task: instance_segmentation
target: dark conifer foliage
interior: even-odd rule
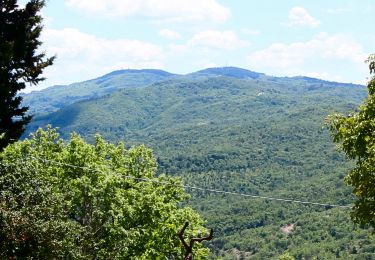
[[[46,54],[38,51],[38,49],[42,43],[39,39],[42,29],[42,18],[39,12],[46,2],[41,0],[32,0],[27,3],[25,7],[20,7],[16,0],[0,0],[0,138],[0,151],[10,143],[17,141],[24,131],[26,125],[31,121],[31,116],[27,114],[28,107],[22,106],[22,97],[18,95],[19,91],[25,88],[27,83],[33,85],[37,84],[44,79],[41,74],[45,68],[53,63],[54,57],[46,58]]]

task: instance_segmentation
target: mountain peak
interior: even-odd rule
[[[124,69],[120,70],[116,70],[102,76],[99,78],[108,77],[124,74],[137,74],[144,73],[153,74],[161,76],[172,76],[176,74],[174,74],[163,70],[155,69]]]
[[[249,70],[236,67],[212,67],[214,68],[209,68],[202,70],[200,70],[189,75],[214,75],[223,76],[241,79],[250,78],[255,79],[266,74],[251,71]]]

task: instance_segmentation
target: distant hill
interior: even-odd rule
[[[244,69],[233,67],[220,67],[216,68],[209,68],[202,70],[189,74],[191,76],[212,76],[216,75],[219,76],[223,76],[240,79],[255,79],[260,77],[261,76],[265,76],[265,74],[251,71]]]
[[[151,84],[152,83],[177,76],[177,75],[160,70],[149,69],[139,70],[122,70],[114,71],[98,78],[78,83],[74,83],[69,85],[61,85],[55,86],[39,91],[35,91],[24,95],[24,104],[30,107],[30,112],[33,114],[45,114],[56,111],[66,106],[82,100],[87,100],[104,96],[123,88],[135,88]]]
[[[38,93],[38,99],[34,99],[36,92],[26,98],[32,109],[42,105],[39,101],[51,95],[54,101],[76,95],[78,100],[54,105],[51,113],[36,115],[28,130],[33,131],[38,127],[51,123],[59,128],[63,137],[68,137],[71,131],[75,131],[92,141],[97,132],[112,141],[124,141],[126,145],[144,143],[155,151],[158,160],[160,172],[181,176],[188,185],[262,196],[347,205],[353,201],[350,188],[345,185],[343,179],[351,164],[335,149],[324,123],[326,116],[334,111],[345,112],[353,110],[367,95],[364,86],[332,82],[306,77],[274,77],[238,68],[229,67],[208,69],[185,75],[176,75],[161,71],[117,71],[96,79],[59,88],[48,89]],[[298,259],[337,259],[371,259],[375,257],[369,231],[360,229],[351,224],[348,211],[329,207],[322,207],[251,199],[247,197],[213,194],[209,192],[188,190],[193,197],[188,202],[208,220],[207,226],[215,228],[215,239],[209,244],[216,257],[220,256],[224,259],[245,259],[250,256],[254,259],[273,259],[287,251]],[[293,230],[288,233],[282,231],[285,226],[293,226]],[[69,95],[67,89],[76,91]],[[111,91],[105,92],[108,87]]]

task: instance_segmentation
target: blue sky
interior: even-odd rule
[[[368,70],[364,60],[371,53],[375,52],[375,34],[372,29],[375,22],[375,2],[371,0],[314,0],[265,0],[261,1],[249,0],[49,0],[42,12],[45,25],[42,37],[44,44],[42,49],[51,55],[57,54],[57,59],[54,65],[45,71],[46,81],[40,84],[39,88],[60,84],[67,84],[97,77],[117,69],[128,69],[155,68],[183,74],[210,67],[235,66],[276,76],[290,76],[303,75],[341,82],[365,83],[368,76]]]

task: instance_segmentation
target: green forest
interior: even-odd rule
[[[334,145],[324,119],[334,112],[347,113],[354,110],[367,96],[366,89],[361,85],[343,84],[304,77],[273,77],[237,68],[216,68],[181,76],[153,70],[142,71],[118,71],[93,80],[68,86],[59,86],[40,92],[36,92],[25,96],[25,103],[33,107],[47,107],[51,113],[37,115],[29,126],[29,133],[48,124],[58,127],[63,138],[68,139],[71,132],[76,132],[90,142],[94,142],[96,132],[113,142],[123,141],[127,147],[144,144],[153,150],[157,158],[158,174],[166,173],[170,176],[181,177],[185,185],[195,187],[260,196],[289,199],[336,205],[351,205],[354,200],[351,189],[344,182],[345,175],[353,165]],[[215,238],[206,244],[210,250],[212,259],[277,259],[286,255],[298,259],[372,259],[374,251],[372,232],[370,227],[354,225],[350,218],[350,209],[261,199],[186,188],[191,197],[183,205],[195,208],[207,222],[204,226],[214,229]],[[71,104],[64,104],[60,98],[66,89],[72,89],[83,99]],[[92,96],[83,96],[80,90],[107,88],[111,86],[112,92],[91,92]],[[149,83],[128,85],[123,82],[138,82]]]
[[[88,1],[0,0],[0,259],[117,259],[144,260],[148,259],[189,260],[218,259],[227,260],[258,259],[291,260],[344,259],[375,260],[375,121],[375,55],[366,55],[374,39],[369,33],[373,9],[370,2],[351,5],[306,2],[297,7],[293,1],[273,4],[273,10],[258,2],[255,14],[252,2],[188,1]],[[367,63],[370,74],[365,87],[358,78],[363,72],[359,67],[362,60]],[[149,68],[171,68],[181,74]],[[266,74],[232,66],[251,67]],[[272,75],[315,75],[285,77]],[[360,83],[341,83],[329,80]]]

